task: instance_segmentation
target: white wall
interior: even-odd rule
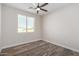
[[[79,4],[73,4],[69,6],[67,6],[65,7],[55,11],[50,14],[46,15],[45,17],[44,15],[43,22],[43,39],[52,43],[63,46],[64,47],[71,49],[75,51],[78,51],[79,53]]]
[[[0,6],[0,51],[2,46],[1,41],[2,43],[1,38],[1,3]]]
[[[38,40],[41,39],[41,34],[40,36],[41,31],[40,24],[40,16],[37,16],[24,11],[23,11],[13,8],[5,6],[3,6],[2,9],[3,9],[2,12],[3,17],[1,18],[3,18],[2,22],[3,36],[2,34],[3,38],[3,48],[4,48],[16,45],[29,42],[32,41]],[[20,14],[28,16],[32,16],[36,18],[35,21],[35,32],[31,33],[18,33],[17,30],[18,22],[17,15]]]

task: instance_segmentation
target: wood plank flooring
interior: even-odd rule
[[[71,50],[58,46],[45,41],[41,40],[33,42],[32,42],[20,45],[8,48],[2,50],[0,54],[2,56],[79,56],[79,53],[77,52],[75,52]]]

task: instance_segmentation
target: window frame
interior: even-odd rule
[[[34,21],[33,25],[34,27],[33,28],[34,32],[33,30],[34,33],[35,31],[35,17],[31,16],[27,16],[26,19],[26,27],[27,25],[26,30],[27,33],[32,33],[33,32],[28,32],[27,30],[28,30],[27,26],[28,28],[27,21],[28,23],[27,18],[28,17],[34,18],[33,21]]]
[[[28,16],[21,14],[17,14],[20,15],[25,16],[26,18],[26,32],[22,32],[18,32],[18,29],[17,30],[18,33],[30,33],[36,32],[35,31],[35,17],[33,16]],[[32,32],[28,32],[27,29],[28,29],[27,26],[28,28],[27,21],[27,17],[30,17],[34,18],[33,22],[34,20],[33,27],[34,25],[33,29],[34,31]],[[20,27],[16,27],[18,28],[19,28]],[[17,17],[18,19],[18,16]],[[18,22],[17,21],[17,23],[18,23]]]

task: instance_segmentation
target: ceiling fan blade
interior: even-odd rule
[[[39,8],[39,4],[38,2],[37,8]]]
[[[35,3],[32,3],[35,9],[37,7]]]
[[[37,15],[39,12],[40,11],[37,11]]]
[[[40,10],[47,12],[49,10],[41,9]]]
[[[43,7],[47,5],[48,5],[48,3],[45,3],[39,7]]]
[[[33,7],[29,7],[29,9],[35,9]]]
[[[30,9],[36,10],[34,9],[36,8],[31,7],[27,8]]]

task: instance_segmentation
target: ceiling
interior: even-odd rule
[[[26,11],[34,14],[37,14],[35,9],[29,9],[29,7],[34,7],[33,3],[5,3],[4,5],[12,7]],[[49,4],[45,6],[42,8],[48,10],[48,12],[41,11],[40,10],[39,15],[42,15],[50,13],[57,9],[64,7],[67,7],[65,6],[69,5],[69,3],[47,3]],[[38,4],[40,5],[44,4],[42,3]],[[37,5],[37,3],[34,4]]]

